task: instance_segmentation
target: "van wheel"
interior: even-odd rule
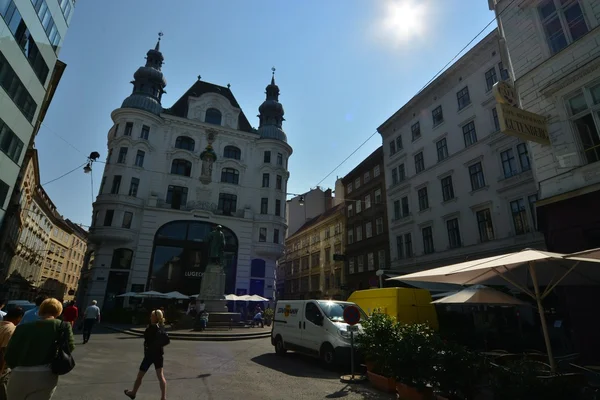
[[[277,336],[275,342],[275,350],[276,354],[281,355],[285,355],[287,351],[285,348],[284,343],[281,337],[282,336]]]
[[[321,358],[326,367],[331,368],[335,367],[337,362],[334,348],[328,343],[326,343],[322,345],[321,350]]]

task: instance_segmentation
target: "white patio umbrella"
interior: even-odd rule
[[[137,295],[133,297],[152,298],[154,297],[159,298],[167,298],[167,295],[164,293],[159,292],[155,291],[147,291],[145,292],[137,293]]]
[[[476,304],[499,305],[527,305],[529,304],[507,294],[483,285],[474,285],[456,293],[447,296],[432,302],[432,304]]]
[[[165,292],[165,296],[170,299],[185,300],[187,300],[191,297],[186,295],[185,295],[177,291],[174,291],[166,293]]]
[[[248,301],[263,302],[268,302],[269,300],[265,298],[258,295],[250,295]]]
[[[234,294],[227,294],[226,296],[225,294],[225,299],[229,301],[234,301],[234,302],[239,300],[239,296],[238,296]]]
[[[135,292],[128,292],[124,293],[120,295],[116,296],[117,297],[134,297],[139,293]]]
[[[536,300],[546,347],[551,367],[555,371],[555,365],[542,301],[558,284],[571,285],[579,285],[600,284],[600,260],[582,257],[580,253],[568,255],[529,249],[525,249],[519,252],[470,261],[396,277],[387,280],[436,282],[468,285],[484,283],[492,285],[505,285],[509,283]],[[540,286],[547,286],[544,292],[540,292]],[[529,289],[530,285],[534,288],[533,292]]]

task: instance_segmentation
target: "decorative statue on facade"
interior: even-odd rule
[[[208,235],[207,242],[209,246],[209,258],[210,262],[215,264],[222,265],[223,261],[223,255],[224,249],[226,242],[225,236],[222,230],[222,225],[217,225],[219,226],[214,227],[210,234]]]
[[[204,151],[200,155],[200,159],[202,160],[200,181],[204,184],[209,184],[212,180],[212,175],[213,165],[217,158],[216,154],[213,149],[211,144],[208,144]]]

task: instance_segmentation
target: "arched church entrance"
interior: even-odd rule
[[[203,221],[174,221],[166,224],[158,229],[155,235],[148,279],[148,290],[163,292],[178,291],[187,295],[199,294],[202,276],[209,260],[209,250],[207,240],[209,234],[217,224]],[[234,293],[235,288],[237,265],[238,239],[232,230],[224,226],[222,230],[225,236],[226,242],[224,250],[224,268],[226,275],[226,283],[225,287],[226,293]]]

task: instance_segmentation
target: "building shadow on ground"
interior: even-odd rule
[[[297,353],[288,353],[283,356],[280,356],[274,353],[266,353],[250,359],[251,361],[264,367],[295,377],[318,378],[324,378],[339,379],[340,373],[336,371],[326,370],[321,364],[320,360]]]

